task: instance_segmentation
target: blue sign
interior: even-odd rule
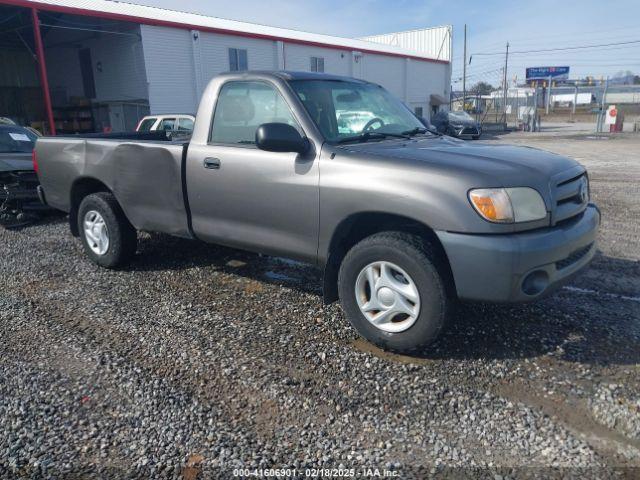
[[[550,77],[554,80],[568,80],[570,67],[566,66],[559,67],[532,67],[526,69],[526,80],[546,80]]]

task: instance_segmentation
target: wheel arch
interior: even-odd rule
[[[75,180],[71,187],[70,196],[69,225],[73,236],[78,237],[79,234],[77,218],[79,207],[83,199],[88,195],[100,192],[106,192],[113,193],[111,189],[103,182],[93,177],[82,177]]]
[[[333,233],[325,258],[323,273],[323,294],[325,305],[338,300],[338,292],[337,283],[340,266],[346,254],[352,247],[365,238],[374,234],[387,231],[398,231],[416,235],[431,246],[434,252],[439,257],[445,281],[455,293],[455,285],[449,261],[443,246],[433,229],[424,223],[410,217],[382,212],[371,211],[355,213],[342,220],[337,226]]]

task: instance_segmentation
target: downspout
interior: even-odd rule
[[[38,11],[35,7],[31,9],[34,36],[39,73],[44,100],[46,113],[49,124],[49,130],[51,135],[56,135],[55,125],[49,87],[47,74],[45,57],[40,28],[40,24],[38,15]]]

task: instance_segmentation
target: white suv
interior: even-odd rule
[[[141,119],[136,128],[136,131],[141,132],[155,131],[159,130],[183,132],[186,133],[192,133],[194,124],[195,117],[191,115],[175,114],[167,114],[163,115],[156,115],[146,116]]]

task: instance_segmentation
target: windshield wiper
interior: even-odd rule
[[[360,134],[348,137],[343,138],[337,141],[340,144],[355,141],[365,142],[371,139],[383,139],[387,137],[401,138],[406,139],[410,139],[411,137],[404,133],[399,134],[397,133],[380,132],[372,131],[364,132]]]
[[[402,132],[403,135],[413,136],[413,135],[429,133],[435,135],[439,136],[443,135],[441,133],[429,128],[423,127],[416,127],[416,128]]]

